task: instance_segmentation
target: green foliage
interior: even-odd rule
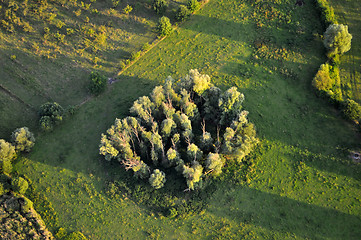
[[[153,8],[156,13],[160,15],[164,13],[168,7],[168,1],[166,0],[153,0]]]
[[[199,4],[201,3],[197,1],[199,0],[188,0],[187,3],[187,7],[191,13],[192,13],[199,9],[201,4]]]
[[[87,239],[81,232],[75,231],[77,232],[73,232],[69,234],[69,235],[64,238],[64,240],[87,240]]]
[[[182,5],[178,8],[178,9],[175,16],[176,21],[182,22],[188,18],[191,14],[191,12],[186,6]]]
[[[152,187],[156,189],[159,189],[163,187],[166,181],[165,175],[166,174],[158,169],[155,169],[151,175],[149,179],[149,182]]]
[[[54,102],[49,102],[42,105],[39,112],[40,118],[39,123],[41,127],[44,131],[51,131],[56,124],[60,123],[63,119],[64,110],[58,103]]]
[[[12,164],[10,159],[0,159],[0,173],[9,174],[11,173],[13,168],[12,169]]]
[[[151,98],[144,96],[138,98],[133,104],[129,111],[136,117],[127,117],[121,120],[116,119],[113,125],[108,129],[106,134],[102,134],[101,142],[99,146],[99,153],[105,156],[105,160],[118,160],[127,170],[132,169],[135,176],[144,179],[148,176],[150,171],[156,167],[157,169],[174,167],[177,172],[182,174],[187,180],[188,188],[192,190],[198,186],[205,167],[212,171],[214,176],[220,175],[223,164],[219,152],[234,155],[234,159],[240,161],[251,152],[253,146],[257,141],[253,124],[248,123],[247,116],[248,112],[242,109],[243,95],[234,87],[223,93],[212,86],[209,76],[200,74],[197,70],[190,70],[188,75],[176,82],[169,77],[163,86],[156,86],[151,93]],[[151,176],[150,183],[157,189],[160,185],[158,177],[161,175],[158,171]],[[211,127],[214,123],[218,129],[211,128],[216,139],[212,139],[212,133],[207,131],[206,126],[209,122]],[[205,121],[205,114],[209,114],[210,121]],[[207,155],[212,152],[218,153],[209,155],[206,162]],[[229,137],[227,135],[229,131],[233,132]],[[224,140],[219,136],[224,133]],[[199,118],[204,120],[200,123]],[[210,113],[206,112],[207,107]],[[214,92],[218,93],[211,96]]]
[[[330,5],[328,0],[316,0],[316,3],[321,13],[322,20],[325,24],[327,26],[331,24],[336,24],[337,22],[333,7]]]
[[[327,64],[322,64],[319,69],[314,78],[312,83],[315,88],[320,91],[325,91],[329,90],[333,87],[334,83],[333,79],[331,79],[330,74],[330,68],[331,66],[326,63]]]
[[[23,178],[21,177],[16,177],[12,179],[11,183],[11,187],[13,191],[21,194],[25,194],[25,193],[29,186],[28,182]]]
[[[186,179],[188,188],[191,190],[194,190],[195,188],[195,184],[200,182],[203,174],[203,166],[198,163],[200,162],[194,161],[191,167],[184,165],[183,170],[183,174]]]
[[[107,78],[103,75],[98,72],[91,72],[90,78],[90,82],[89,89],[91,93],[95,95],[99,95],[100,93],[104,92],[107,86]]]
[[[6,192],[4,186],[2,185],[4,184],[0,182],[0,196],[4,194]]]
[[[133,9],[130,5],[128,5],[121,11],[125,14],[129,14]]]
[[[23,151],[28,152],[31,150],[35,143],[35,139],[33,133],[31,133],[27,127],[23,127],[17,129],[12,133],[11,140],[15,147],[17,151]]]
[[[16,156],[15,146],[14,146],[10,143],[9,143],[2,139],[0,139],[0,160],[13,160]]]
[[[344,102],[343,109],[343,113],[348,119],[356,121],[360,121],[361,119],[361,107],[358,103],[353,100],[349,99],[348,99]]]
[[[207,169],[212,171],[212,173],[210,173],[214,176],[219,176],[222,172],[222,168],[224,164],[224,162],[221,157],[218,153],[209,153],[206,160],[206,167]]]
[[[163,17],[160,18],[156,28],[158,33],[160,37],[164,37],[168,35],[172,32],[173,28],[168,17],[163,16]]]
[[[331,24],[327,29],[324,34],[324,44],[328,51],[328,55],[330,56],[334,56],[339,54],[341,55],[351,49],[351,42],[352,36],[348,31],[348,27],[347,25],[337,24]]]

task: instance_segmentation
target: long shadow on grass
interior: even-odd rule
[[[212,200],[213,204],[209,207],[209,211],[218,216],[224,217],[237,222],[243,222],[256,225],[274,231],[278,231],[292,233],[300,237],[315,239],[359,239],[361,232],[360,226],[361,224],[361,219],[356,216],[343,213],[336,210],[309,204],[284,197],[245,187],[241,187],[236,189],[224,189],[218,192]]]
[[[76,113],[63,121],[60,125],[55,127],[54,131],[50,133],[44,133],[38,140],[31,154],[31,159],[56,167],[66,168],[75,172],[84,172],[82,173],[104,176],[104,170],[100,161],[105,161],[100,156],[98,151],[101,134],[105,132],[114,122],[115,118],[123,118],[129,114],[129,110],[134,100],[141,96],[149,93],[154,84],[147,80],[135,77],[121,76],[120,81],[108,86],[108,90],[99,96],[92,99],[78,109]]]

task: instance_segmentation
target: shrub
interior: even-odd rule
[[[173,29],[171,24],[169,18],[168,18],[164,16],[159,20],[157,27],[157,30],[158,34],[162,37],[169,35],[172,31]]]
[[[2,183],[0,183],[0,196],[4,194],[5,193],[5,189]]]
[[[11,143],[9,143],[2,139],[0,139],[0,160],[3,160],[7,159],[11,161],[12,160],[16,157],[16,153],[15,148]]]
[[[328,0],[316,0],[316,2],[321,13],[321,15],[323,22],[327,25],[333,24],[337,23],[333,8],[332,8],[328,2]]]
[[[55,102],[47,102],[40,107],[40,113],[39,111],[40,117],[47,116],[55,123],[61,122],[63,117],[64,110],[61,106],[61,105]]]
[[[52,120],[51,117],[47,116],[44,116],[40,118],[39,123],[40,126],[43,131],[49,131],[53,130],[54,125]]]
[[[33,133],[31,133],[27,127],[21,127],[23,128],[19,128],[14,131],[13,132],[11,138],[12,143],[15,145],[17,151],[24,151],[29,152],[34,145],[35,143],[35,139]]]
[[[11,160],[9,159],[0,159],[0,173],[9,174],[12,172],[12,167]]]
[[[87,239],[82,233],[77,231],[78,232],[73,232],[69,234],[69,235],[64,238],[64,240],[87,240]]]
[[[24,178],[20,177],[15,177],[17,178],[13,178],[11,182],[11,187],[13,191],[21,194],[25,194],[25,193],[28,188],[28,183]]]
[[[343,111],[344,116],[351,120],[358,121],[361,119],[361,106],[356,102],[350,99],[349,99],[344,102]]]
[[[332,87],[334,83],[330,76],[330,65],[326,64],[322,64],[319,69],[314,78],[312,83],[315,88],[320,91],[326,91],[332,88]]]
[[[327,29],[324,34],[324,44],[325,46],[328,50],[328,55],[331,57],[340,54],[340,55],[350,50],[351,46],[351,42],[352,36],[348,31],[348,27],[347,25],[337,24],[331,24]]]
[[[125,14],[129,14],[133,9],[130,5],[128,5],[121,11]]]
[[[178,8],[178,9],[175,16],[176,21],[182,22],[183,21],[187,19],[191,13],[189,9],[186,6],[182,5]]]
[[[100,74],[101,73],[95,72],[91,72],[90,79],[90,84],[89,89],[92,94],[98,95],[103,92],[105,91],[107,84],[107,80],[105,76]]]
[[[192,13],[199,9],[200,7],[200,2],[199,4],[198,0],[188,0],[187,3],[187,7],[191,13]]]
[[[153,0],[153,8],[157,14],[163,14],[166,10],[168,6],[168,2],[165,0]]]
[[[149,179],[149,182],[152,187],[156,189],[159,189],[163,187],[165,182],[166,182],[165,173],[159,170],[160,169],[155,169],[151,175]]]

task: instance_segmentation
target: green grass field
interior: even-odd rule
[[[342,24],[348,25],[349,31],[353,37],[352,41],[351,50],[342,57],[341,60],[342,61],[340,74],[343,87],[343,94],[360,103],[361,103],[361,32],[360,27],[361,21],[361,17],[359,13],[361,9],[360,4],[356,1],[341,1],[329,0],[334,9],[337,17],[338,22]]]
[[[322,42],[318,35],[322,33],[321,25],[311,0],[306,0],[304,7],[296,7],[291,0],[275,0],[266,2],[229,0],[217,1],[211,0],[204,8],[160,43],[121,75],[118,82],[111,85],[107,92],[81,106],[73,116],[65,121],[51,133],[38,133],[34,151],[16,164],[16,170],[28,176],[39,192],[44,193],[53,210],[48,212],[40,206],[35,206],[53,231],[58,227],[62,226],[69,230],[79,230],[91,239],[324,239],[358,239],[361,232],[361,189],[360,185],[361,167],[353,163],[348,157],[348,151],[359,147],[360,139],[357,131],[323,100],[316,97],[312,91],[311,81],[320,64],[325,61]],[[177,78],[185,75],[192,68],[198,68],[202,73],[209,74],[215,84],[224,88],[235,85],[246,95],[245,107],[250,113],[250,120],[255,123],[261,142],[249,159],[253,164],[247,182],[241,181],[237,175],[223,182],[214,183],[215,190],[205,201],[207,205],[202,212],[182,218],[168,218],[144,204],[137,202],[135,196],[121,196],[111,199],[105,192],[106,181],[116,180],[131,181],[130,175],[116,166],[107,164],[97,153],[100,136],[112,123],[116,117],[120,118],[126,116],[133,101],[138,97],[149,93],[153,86],[161,82],[169,75]]]

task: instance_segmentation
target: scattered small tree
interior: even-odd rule
[[[189,17],[191,13],[189,9],[186,6],[182,5],[178,8],[178,9],[175,16],[176,21],[177,21],[181,22],[185,20]]]
[[[358,121],[361,119],[361,107],[358,103],[353,100],[349,99],[348,99],[344,102],[343,113],[347,118],[351,120]]]
[[[330,76],[330,67],[327,63],[321,65],[312,82],[313,85],[317,90],[322,91],[326,91],[332,88],[334,82]]]
[[[339,24],[331,24],[327,29],[324,34],[324,44],[326,48],[327,48],[329,52],[328,55],[331,57],[339,54],[340,55],[350,50],[351,46],[351,42],[352,36],[348,31],[348,27],[347,25]]]
[[[199,9],[200,7],[200,2],[197,1],[199,0],[188,0],[187,3],[187,7],[191,13],[192,13]]]
[[[158,15],[163,14],[166,10],[168,6],[168,2],[165,0],[153,0],[153,8]]]
[[[95,95],[99,95],[101,93],[105,91],[107,84],[107,80],[105,76],[100,74],[99,72],[91,72],[90,79],[90,84],[89,89],[91,93]]]
[[[211,171],[213,176],[219,176],[222,172],[222,168],[224,164],[224,163],[222,160],[222,159],[218,153],[209,153],[206,160],[206,167]]]
[[[152,187],[156,189],[159,189],[163,187],[165,182],[166,182],[165,173],[159,170],[160,169],[155,169],[151,175],[149,179],[149,182]]]
[[[122,11],[123,13],[128,15],[133,9],[130,5],[127,5]]]
[[[25,194],[25,193],[28,188],[28,183],[24,178],[20,177],[16,177],[12,179],[11,183],[11,187],[13,191],[21,194]]]
[[[16,129],[12,134],[11,139],[11,140],[13,144],[14,144],[17,151],[21,151],[29,152],[34,145],[35,143],[35,139],[33,133],[31,133],[27,127],[24,127]]]
[[[173,30],[172,26],[168,17],[163,16],[163,17],[160,18],[157,26],[157,30],[158,34],[162,37],[169,35],[172,31]]]
[[[16,153],[15,148],[11,143],[9,143],[2,139],[0,139],[0,160],[7,159],[12,160],[16,157]]]
[[[48,131],[52,130],[54,126],[62,121],[63,117],[64,110],[58,103],[54,102],[50,102],[43,104],[40,108],[40,113],[39,111],[40,118],[40,122],[39,120],[40,125],[43,130]]]

